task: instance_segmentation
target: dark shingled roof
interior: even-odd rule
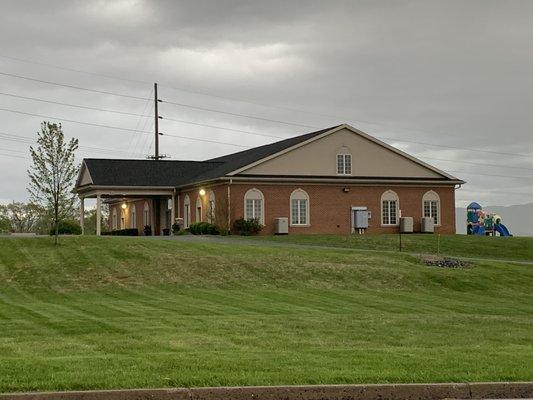
[[[218,162],[210,162],[162,160],[139,160],[117,159],[92,159],[83,159],[93,180],[93,185],[112,186],[154,186],[174,187],[182,185],[191,181],[195,176],[200,174],[207,170],[212,169],[220,165]]]
[[[210,180],[222,177],[231,172],[264,158],[272,155],[340,126],[340,125],[328,128],[276,142],[205,161],[151,160],[103,159],[83,159],[90,173],[94,185],[111,186],[158,186],[175,187],[196,182]]]

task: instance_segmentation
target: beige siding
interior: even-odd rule
[[[342,129],[337,132],[257,165],[241,173],[244,174],[273,175],[294,175],[333,176],[337,175],[336,166],[336,155],[348,151],[352,154],[352,176],[422,178],[438,178],[442,176],[428,168],[365,138],[347,129]]]
[[[81,167],[83,168],[82,173],[80,179],[79,186],[87,185],[92,183],[92,180],[89,173],[87,168],[85,166]]]

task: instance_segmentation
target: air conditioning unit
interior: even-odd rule
[[[403,217],[401,218],[400,219],[400,232],[403,233],[413,233],[413,218],[411,217]]]
[[[434,219],[431,217],[423,217],[421,221],[421,232],[424,233],[434,233]]]
[[[289,233],[288,228],[288,218],[286,217],[282,217],[278,218],[275,218],[274,223],[274,233],[277,235],[285,235]]]

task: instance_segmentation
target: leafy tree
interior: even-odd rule
[[[4,233],[10,232],[25,233],[44,233],[47,228],[45,210],[44,208],[36,204],[30,203],[15,202],[5,205],[0,205],[0,230]]]
[[[54,233],[54,243],[58,245],[59,223],[72,214],[77,197],[71,191],[75,183],[79,167],[75,165],[74,160],[75,152],[78,147],[78,140],[73,138],[67,143],[64,136],[61,125],[44,121],[41,125],[41,130],[38,134],[36,148],[30,147],[33,164],[28,171],[30,182],[28,189],[32,201],[45,207],[50,212]]]

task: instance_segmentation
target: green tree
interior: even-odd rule
[[[39,205],[31,203],[14,202],[6,205],[0,205],[0,232],[5,233],[9,232],[26,233],[44,233],[47,229],[45,210]]]
[[[58,231],[59,223],[72,214],[76,201],[76,196],[72,191],[79,168],[74,162],[75,152],[78,147],[78,140],[74,138],[66,142],[61,125],[44,121],[41,125],[41,130],[38,134],[36,147],[31,146],[30,151],[33,163],[28,171],[30,182],[28,189],[32,201],[44,207],[49,211],[54,231],[54,243],[58,245]]]

